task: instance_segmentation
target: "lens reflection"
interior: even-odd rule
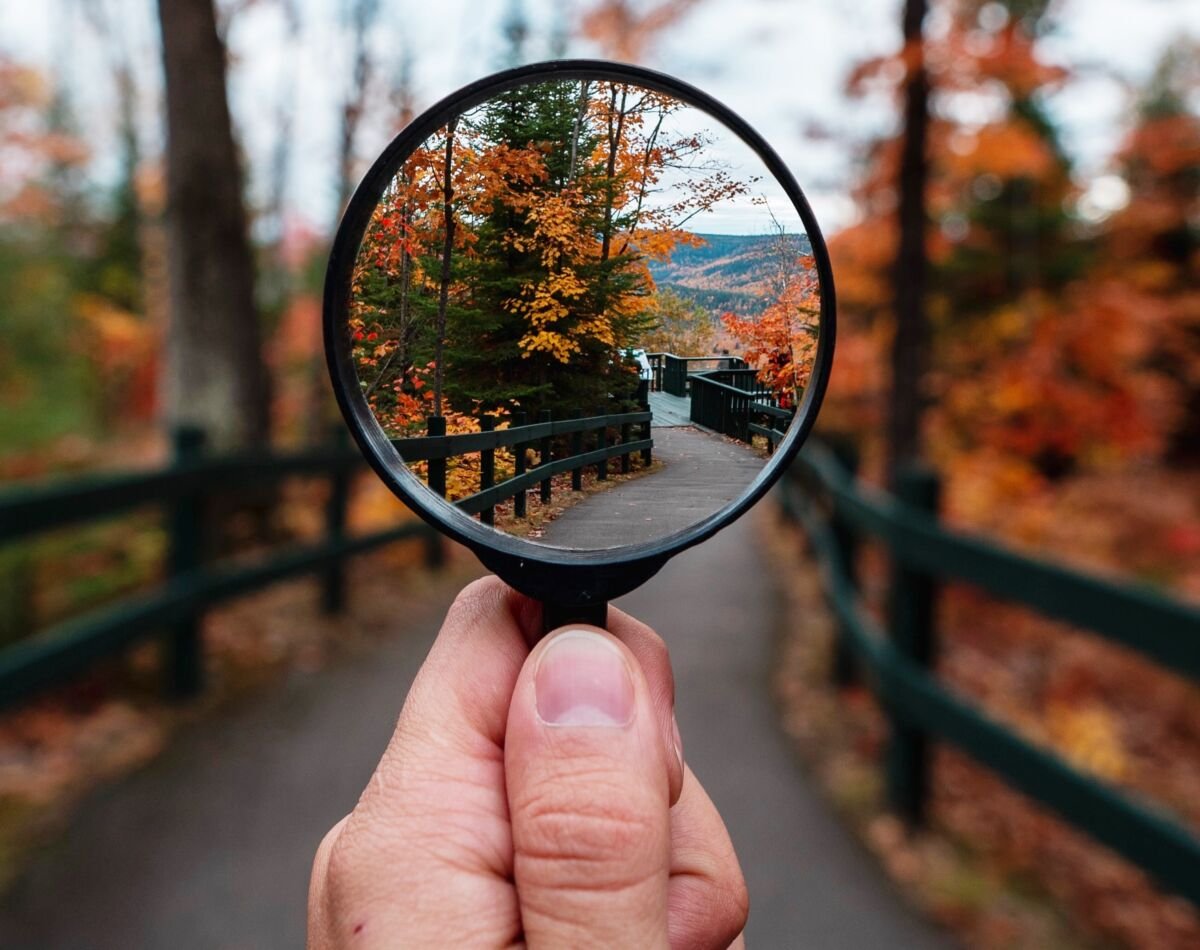
[[[349,330],[363,398],[407,465],[434,494],[495,528],[560,548],[605,549],[667,536],[710,515],[741,495],[786,433],[813,369],[819,334],[819,285],[807,238],[792,204],[752,150],[705,112],[663,93],[631,84],[592,80],[563,80],[522,85],[459,114],[407,156],[371,217],[354,268]]]

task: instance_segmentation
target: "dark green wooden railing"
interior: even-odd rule
[[[484,431],[447,435],[444,417],[429,416],[426,436],[396,439],[392,442],[405,462],[427,461],[429,487],[443,498],[447,493],[447,459],[475,453],[480,455],[480,488],[471,495],[455,500],[454,504],[468,514],[479,514],[483,523],[493,524],[496,504],[513,498],[515,517],[526,517],[526,492],[537,485],[542,502],[551,501],[553,476],[571,472],[572,490],[581,491],[583,468],[595,464],[598,479],[607,480],[609,460],[620,456],[622,473],[630,473],[632,455],[639,454],[646,465],[651,463],[653,442],[650,433],[652,415],[649,411],[583,417],[581,409],[568,419],[553,420],[549,412],[543,412],[538,423],[528,424],[524,413],[515,413],[508,428],[496,430],[494,419],[485,416],[479,421]],[[500,482],[495,483],[495,449],[510,448],[515,461],[514,475]],[[526,450],[532,448],[539,452],[539,465],[526,471]],[[641,438],[633,438],[635,426]]]
[[[772,390],[760,381],[756,369],[742,368],[698,372],[691,377],[691,421],[749,444],[755,434],[764,437],[769,452],[782,440],[792,419],[792,412],[778,407]]]
[[[747,365],[741,357],[723,356],[680,356],[671,353],[658,352],[646,354],[651,366],[651,390],[662,391],[678,397],[687,397],[690,393],[690,382],[696,373],[721,368],[743,368]]]
[[[1200,610],[1141,587],[1121,585],[1043,561],[1030,559],[941,526],[936,519],[937,481],[926,472],[910,471],[899,480],[898,499],[862,486],[829,449],[809,444],[782,485],[783,509],[800,522],[821,564],[826,590],[837,620],[838,636],[834,675],[844,680],[858,669],[880,699],[892,726],[886,758],[887,793],[892,806],[910,821],[920,821],[927,798],[929,741],[948,741],[1007,782],[1156,877],[1164,885],[1200,905],[1200,840],[1169,814],[1078,771],[1048,749],[1034,745],[940,684],[931,670],[935,652],[934,608],[939,582],[961,581],[1139,652],[1181,675],[1200,680]],[[884,543],[894,562],[887,629],[880,628],[861,607],[854,577],[855,546],[864,534]]]
[[[321,572],[323,610],[340,611],[345,601],[345,559],[406,538],[423,542],[427,564],[437,567],[443,556],[440,536],[421,522],[410,522],[366,535],[346,536],[346,510],[352,473],[364,463],[359,451],[344,445],[285,454],[251,453],[214,457],[203,454],[203,434],[193,428],[176,432],[174,462],[162,469],[22,488],[0,493],[0,545],[70,525],[89,522],[149,506],[163,510],[170,538],[164,582],[159,588],[135,595],[30,636],[0,650],[0,707],[10,705],[85,671],[93,664],[147,638],[161,637],[166,651],[163,667],[168,692],[180,698],[195,694],[202,686],[203,661],[200,622],[206,610],[223,601],[302,573]],[[205,560],[209,547],[205,514],[209,498],[250,486],[277,487],[282,480],[298,476],[329,478],[325,537],[318,543],[290,547],[249,563],[210,564]]]

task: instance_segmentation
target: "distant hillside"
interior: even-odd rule
[[[699,247],[679,246],[668,263],[651,263],[650,270],[659,288],[668,288],[702,306],[715,316],[728,311],[742,314],[754,312],[762,307],[763,280],[774,270],[780,254],[797,257],[811,253],[810,243],[805,235],[730,235],[702,234],[705,244]]]

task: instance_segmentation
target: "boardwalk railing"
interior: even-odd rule
[[[343,445],[285,454],[253,453],[206,457],[202,432],[187,427],[175,433],[173,463],[161,469],[10,490],[0,495],[0,545],[70,525],[94,521],[153,505],[165,514],[169,537],[165,580],[159,588],[134,595],[18,641],[0,651],[0,707],[10,705],[79,674],[97,662],[145,639],[161,637],[166,651],[163,669],[168,691],[179,698],[195,694],[204,685],[200,622],[206,610],[221,602],[296,575],[321,572],[323,610],[341,611],[345,600],[345,560],[351,556],[404,539],[420,539],[424,545],[427,565],[438,566],[442,558],[441,536],[417,520],[365,535],[347,536],[346,516],[351,474],[364,463],[358,450]],[[293,546],[251,563],[209,564],[205,511],[208,499],[245,486],[277,487],[284,479],[298,476],[328,478],[331,488],[325,511],[325,535],[319,543]]]
[[[1180,675],[1200,680],[1200,610],[1143,588],[1117,584],[1042,561],[1025,558],[984,541],[941,527],[936,518],[938,483],[927,473],[912,471],[899,481],[898,499],[862,486],[828,449],[809,444],[782,485],[783,509],[802,525],[821,564],[826,590],[837,620],[838,637],[835,675],[844,682],[858,666],[890,719],[891,735],[886,756],[887,793],[894,808],[912,822],[921,819],[927,798],[929,740],[940,739],[954,745],[1014,787],[1052,809],[1067,821],[1158,878],[1162,884],[1200,905],[1200,840],[1171,816],[1073,768],[1050,750],[1034,745],[940,684],[931,669],[935,653],[934,607],[939,582],[952,580],[969,584],[1135,650]],[[876,538],[888,548],[894,563],[887,629],[881,629],[861,607],[855,580],[855,546],[861,534]]]
[[[697,373],[691,377],[691,419],[698,424],[750,444],[754,435],[764,436],[769,452],[782,440],[792,419],[792,412],[778,407],[773,391],[760,381],[756,369],[743,368],[715,370]]]
[[[429,487],[444,498],[447,493],[447,459],[479,452],[480,460],[480,488],[472,494],[453,503],[467,514],[479,514],[483,523],[493,524],[496,505],[512,498],[516,518],[526,517],[526,492],[538,485],[541,501],[551,501],[553,476],[571,472],[572,490],[581,491],[583,468],[595,464],[599,480],[607,479],[609,459],[620,457],[622,473],[630,472],[632,455],[639,454],[646,465],[651,463],[653,442],[650,432],[652,414],[648,411],[583,417],[581,412],[566,420],[553,420],[547,411],[537,423],[528,424],[524,413],[514,414],[510,427],[498,430],[489,416],[480,420],[483,431],[446,435],[444,417],[429,416],[426,436],[392,440],[405,462],[427,461]],[[511,448],[514,459],[514,475],[495,483],[495,449]],[[526,449],[535,449],[539,454],[539,465],[526,470]],[[553,457],[556,444],[559,448],[558,458]],[[618,434],[610,442],[610,432]]]
[[[707,370],[731,368],[742,368],[747,365],[740,357],[722,356],[680,356],[670,353],[659,352],[646,354],[651,366],[651,391],[660,391],[679,397],[687,397],[690,393],[690,382],[696,373]]]

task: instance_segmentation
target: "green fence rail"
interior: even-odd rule
[[[827,448],[809,444],[781,486],[783,510],[801,524],[820,563],[838,629],[835,675],[844,680],[857,668],[880,699],[892,727],[885,762],[889,802],[909,821],[920,821],[927,798],[929,741],[948,741],[1006,781],[1157,878],[1165,886],[1200,906],[1200,840],[1169,814],[1078,771],[1049,750],[1029,742],[938,683],[930,668],[935,654],[934,608],[939,582],[960,581],[1090,631],[1151,658],[1181,675],[1200,679],[1200,610],[1143,588],[1119,584],[1012,553],[987,542],[944,528],[936,519],[938,482],[926,472],[911,470],[899,479],[896,498],[857,484],[852,469]],[[872,620],[860,605],[854,574],[855,548],[861,536],[875,537],[889,549],[894,563],[886,630]]]
[[[526,491],[538,486],[541,501],[551,501],[553,476],[569,472],[572,476],[572,491],[582,490],[582,469],[594,464],[599,480],[607,480],[609,459],[620,458],[621,473],[630,473],[632,456],[638,454],[646,466],[652,462],[651,412],[645,411],[584,417],[581,409],[568,419],[553,420],[549,411],[544,411],[537,423],[527,424],[526,413],[515,413],[508,428],[496,430],[492,417],[480,419],[482,431],[447,435],[444,417],[432,416],[427,419],[427,435],[392,440],[393,445],[405,462],[424,461],[428,462],[427,486],[443,498],[447,496],[447,459],[475,453],[480,454],[480,487],[478,491],[453,503],[467,514],[479,514],[484,523],[493,524],[496,504],[512,498],[516,518],[526,517]],[[515,465],[514,475],[498,483],[495,479],[495,449],[512,448]],[[540,464],[526,471],[525,449],[537,449]],[[634,438],[635,427],[640,438]]]
[[[785,435],[794,413],[774,405],[775,395],[771,388],[760,381],[758,371],[750,368],[739,368],[698,372],[691,377],[690,419],[700,425],[749,444],[755,435],[763,436],[771,453]]]
[[[223,601],[302,573],[321,572],[323,610],[339,612],[345,603],[345,559],[400,540],[417,539],[424,543],[426,564],[438,567],[443,556],[440,536],[422,522],[411,522],[365,535],[347,536],[346,517],[351,475],[364,463],[358,451],[344,445],[286,454],[251,453],[214,457],[204,455],[202,432],[187,427],[175,433],[173,463],[159,470],[90,478],[10,490],[0,494],[0,545],[70,525],[97,520],[150,506],[163,510],[169,535],[165,582],[157,589],[137,594],[27,637],[0,651],[0,707],[12,705],[81,673],[100,660],[148,638],[161,638],[165,649],[163,671],[168,691],[177,698],[193,695],[204,685],[200,622],[206,610]],[[205,515],[208,499],[253,485],[273,487],[285,479],[298,476],[323,477],[331,482],[322,541],[288,548],[249,562],[207,564],[208,541]]]
[[[728,355],[684,356],[662,352],[647,353],[647,358],[651,368],[651,390],[664,392],[679,397],[687,397],[690,393],[690,382],[694,375],[705,370],[743,368],[747,365],[742,358]]]

